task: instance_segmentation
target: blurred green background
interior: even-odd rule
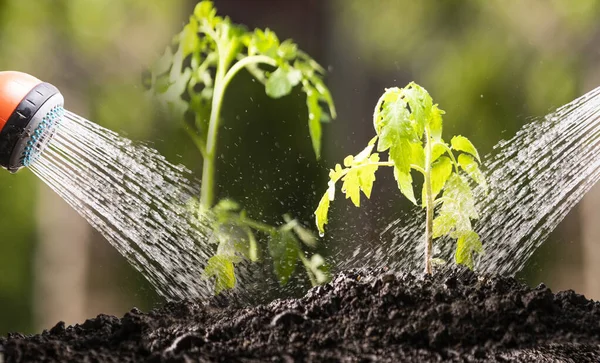
[[[351,153],[355,153],[374,135],[370,118],[374,104],[386,86],[402,86],[413,80],[424,86],[445,111],[446,134],[464,134],[475,141],[481,153],[487,153],[498,140],[511,137],[530,117],[538,117],[600,85],[600,2],[591,0],[507,2],[503,1],[313,0],[215,0],[219,13],[247,26],[273,29],[281,39],[292,38],[330,71],[327,79],[339,112],[338,120],[324,127],[324,159],[316,163],[310,145],[303,99],[298,93],[275,102],[267,98],[262,87],[243,75],[234,82],[225,102],[218,181],[228,187],[219,189],[219,196],[235,198],[264,220],[277,221],[287,211],[309,224],[329,167]],[[147,105],[140,78],[144,69],[154,61],[187,20],[196,2],[191,0],[0,0],[0,70],[23,70],[56,85],[66,97],[66,108],[134,140],[149,141],[172,162],[185,164],[200,175],[201,157],[178,122],[158,119]],[[37,332],[61,320],[75,324],[99,313],[122,314],[135,305],[145,310],[163,302],[139,274],[132,270],[101,236],[27,170],[14,175],[0,172],[0,332]],[[599,267],[584,263],[583,256],[600,249],[584,237],[585,224],[595,220],[582,217],[581,206],[572,211],[519,276],[532,285],[543,281],[555,290],[571,288],[596,299],[600,298]],[[375,194],[372,202],[360,210],[339,205],[332,213],[354,221],[334,229],[348,238],[373,238],[398,215],[397,197],[392,195],[393,180],[382,178],[389,188]]]

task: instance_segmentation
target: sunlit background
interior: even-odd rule
[[[218,12],[248,26],[274,29],[281,39],[292,38],[330,71],[327,80],[338,108],[338,120],[324,127],[324,158],[317,163],[312,153],[302,95],[296,94],[275,102],[265,97],[263,88],[242,75],[226,98],[218,180],[224,187],[218,193],[241,201],[253,212],[272,222],[288,211],[309,224],[320,193],[324,190],[327,168],[351,153],[356,153],[373,135],[370,114],[385,86],[403,86],[413,79],[426,88],[445,111],[446,134],[463,134],[473,140],[484,155],[500,140],[511,137],[529,119],[541,116],[600,85],[600,6],[596,0],[507,2],[503,1],[305,0],[215,0]],[[134,140],[149,141],[173,163],[182,163],[199,174],[202,157],[177,122],[157,119],[146,102],[140,76],[186,22],[196,2],[191,0],[84,0],[40,1],[0,0],[0,70],[23,70],[56,85],[66,97],[66,108]],[[146,310],[163,302],[152,289],[101,236],[28,170],[14,175],[0,171],[0,334],[15,331],[30,333],[51,327],[60,320],[75,324],[100,313],[121,315],[135,305]],[[519,277],[533,286],[543,281],[554,290],[571,289],[600,300],[600,230],[600,190],[596,187],[538,250]],[[405,202],[386,187],[360,210],[336,204],[333,229],[347,238],[373,239],[389,223],[396,219]],[[322,243],[335,244],[335,234]],[[381,177],[391,187],[393,179]]]

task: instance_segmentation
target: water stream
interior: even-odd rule
[[[156,150],[141,144],[135,143],[109,130],[67,111],[61,123],[60,130],[37,162],[30,169],[77,211],[96,229],[138,270],[145,276],[161,295],[173,299],[207,297],[212,291],[207,280],[202,277],[202,271],[214,247],[209,245],[208,227],[199,220],[188,202],[199,193],[199,186],[188,169],[168,163]]]
[[[213,292],[209,282],[203,278],[202,271],[215,246],[211,243],[208,223],[200,221],[188,202],[199,193],[199,185],[188,169],[169,163],[152,148],[132,141],[67,111],[59,131],[39,160],[31,166],[32,171],[75,209],[95,228],[137,269],[148,279],[161,295],[171,299],[208,297]],[[499,142],[491,153],[482,158],[490,187],[489,195],[475,190],[482,217],[475,225],[484,243],[485,253],[476,263],[479,270],[513,275],[519,271],[533,253],[594,184],[600,179],[600,87],[543,118],[528,123],[513,138]],[[362,247],[352,242],[353,255],[336,262],[338,269],[366,265],[387,265],[394,269],[415,272],[421,272],[423,250],[421,240],[424,229],[422,210],[417,209],[393,222],[380,234],[381,243],[374,247]],[[450,260],[455,245],[450,241],[435,241],[438,256]]]

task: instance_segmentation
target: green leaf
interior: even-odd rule
[[[287,68],[279,67],[270,75],[266,83],[265,87],[267,95],[272,98],[279,98],[289,94],[294,86],[300,82],[302,76],[300,71],[296,70],[292,68]]]
[[[190,21],[184,28],[180,35],[180,45],[183,53],[183,57],[193,53],[198,49],[199,45],[198,28],[198,24],[195,19],[191,19]]]
[[[438,238],[449,234],[455,228],[456,224],[456,220],[450,214],[446,213],[447,214],[441,214],[435,218],[433,222],[433,238]]]
[[[268,244],[269,252],[273,259],[274,271],[281,285],[285,285],[289,280],[296,268],[298,258],[299,248],[298,242],[291,231],[279,231],[273,234],[272,234]]]
[[[311,231],[306,228],[296,219],[292,219],[289,215],[285,214],[283,217],[286,222],[286,226],[291,226],[291,230],[293,230],[296,235],[300,240],[301,242],[310,247],[315,248],[317,244],[316,238]]]
[[[458,238],[457,242],[457,246],[455,256],[455,260],[457,264],[461,264],[473,269],[474,265],[474,261],[473,258],[474,254],[483,252],[483,248],[478,234],[473,231],[466,231],[461,234]]]
[[[454,136],[451,141],[452,149],[459,151],[465,152],[470,154],[477,158],[477,160],[481,163],[479,155],[476,149],[473,145],[466,137],[462,136],[458,135],[460,136]]]
[[[402,93],[411,110],[411,121],[414,130],[418,138],[422,137],[426,124],[429,120],[432,106],[432,99],[428,92],[422,87],[412,82],[408,86],[403,89]]]
[[[270,57],[276,59],[279,46],[279,41],[275,33],[266,28],[265,31],[260,29],[256,29],[252,37],[249,48],[249,54],[254,54],[259,53]]]
[[[312,75],[308,76],[309,80],[313,84],[315,89],[316,89],[320,96],[320,100],[324,101],[327,105],[331,114],[331,118],[335,119],[337,116],[336,111],[332,97],[330,92],[319,75],[313,73]]]
[[[451,160],[447,156],[442,156],[432,166],[430,175],[432,187],[432,192],[434,201],[443,188],[446,182],[452,173],[453,164]],[[423,185],[422,192],[422,205],[425,206],[426,204],[426,192],[425,185]]]
[[[399,172],[407,175],[410,171],[410,166],[413,159],[411,143],[418,143],[419,141],[411,124],[410,115],[406,107],[406,102],[400,97],[399,93],[394,92],[390,92],[385,96],[381,114],[381,119],[376,126],[378,130],[379,140],[377,150],[381,152],[389,149],[389,157],[394,163]]]
[[[313,286],[323,284],[329,281],[330,277],[324,258],[320,254],[315,254],[309,259],[306,258],[302,252],[300,252],[300,258],[304,265]]]
[[[375,180],[375,173],[378,169],[379,166],[372,164],[379,162],[379,154],[375,153],[366,158],[373,148],[374,145],[370,145],[355,157],[349,156],[344,160],[344,164],[349,168],[346,174],[342,179],[343,180],[342,191],[346,194],[346,198],[350,198],[356,207],[360,207],[360,191],[362,190],[365,195],[370,198],[373,184]]]
[[[315,222],[320,234],[323,235],[324,233],[324,225],[328,223],[328,212],[330,204],[329,191],[322,196],[322,197],[315,212]]]
[[[216,16],[216,10],[213,5],[212,1],[201,1],[201,2],[197,4],[194,10],[194,14],[198,19],[211,20]]]
[[[305,89],[307,97],[306,104],[307,102],[308,114],[309,118],[308,122],[312,145],[317,159],[318,161],[320,159],[321,141],[321,137],[322,133],[321,126],[322,110],[319,104],[319,96],[317,92],[312,88]]]
[[[233,263],[228,256],[216,255],[209,259],[203,272],[209,277],[215,277],[215,293],[217,294],[226,289],[233,289],[236,284],[236,280]]]
[[[404,138],[399,138],[394,145],[390,148],[389,152],[389,156],[390,160],[394,162],[395,167],[402,173],[409,174],[411,169],[411,163],[413,159],[412,151],[413,147],[411,143],[408,139]]]
[[[431,112],[428,126],[431,133],[431,137],[436,141],[441,141],[442,131],[442,116],[446,112],[438,108],[437,104],[433,106]]]
[[[483,174],[479,168],[477,163],[472,156],[465,154],[460,154],[458,157],[458,162],[460,166],[474,181],[485,189],[487,189],[487,184],[485,178]]]
[[[443,144],[435,143],[432,149],[432,162],[436,161],[438,158],[447,152],[447,149],[442,145]],[[442,143],[444,142],[442,140],[438,140]]]
[[[441,156],[433,165],[431,171],[431,178],[433,198],[435,199],[440,192],[443,188],[446,182],[450,176],[452,172],[453,165],[451,159],[445,156]]]
[[[425,155],[423,146],[419,143],[411,143],[411,164],[413,164],[422,168],[423,169],[425,169]]]
[[[412,177],[410,173],[405,173],[401,171],[396,167],[394,167],[394,176],[398,184],[398,186],[402,194],[410,201],[415,205],[417,205],[412,184]]]
[[[258,260],[258,244],[253,232],[250,228],[246,227],[246,230],[248,238],[248,259],[253,262],[259,261]]]
[[[468,184],[460,175],[453,173],[447,181],[444,189],[443,198],[444,201],[440,210],[440,216],[445,214],[451,217],[455,222],[455,231],[460,232],[472,230],[470,219],[478,219],[478,214],[475,205],[474,199],[470,188]]]
[[[292,60],[296,58],[297,54],[298,46],[289,39],[281,43],[277,52],[278,56],[286,60]]]

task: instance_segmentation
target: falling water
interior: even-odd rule
[[[541,119],[535,120],[524,126],[513,138],[499,142],[491,153],[484,157],[483,164],[491,188],[488,195],[476,189],[476,201],[480,209],[480,220],[474,225],[484,244],[485,251],[477,263],[477,270],[512,275],[522,269],[535,250],[547,239],[549,235],[600,178],[600,89],[599,87]],[[356,249],[355,258],[342,263],[343,266],[351,266],[357,263],[386,263],[392,268],[417,272],[422,270],[423,247],[420,242],[424,232],[423,211],[416,209],[403,217],[391,223],[381,234],[382,241],[392,240],[392,248],[384,243],[379,247],[367,251]],[[450,259],[454,248],[452,240],[435,241],[438,257]]]
[[[194,196],[198,195],[199,187],[188,170],[181,166],[172,165],[153,149],[126,139],[111,131],[67,111],[58,132],[38,161],[31,166],[31,170],[75,209],[95,228],[137,269],[144,275],[163,296],[174,299],[206,297],[212,292],[207,280],[203,278],[202,271],[214,246],[209,245],[207,224],[202,222],[188,205]]]

